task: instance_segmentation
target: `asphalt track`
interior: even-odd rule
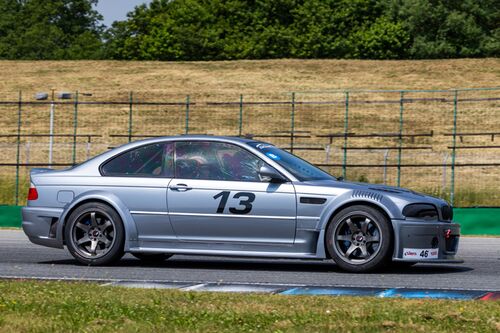
[[[402,288],[500,291],[500,238],[463,237],[460,241],[458,256],[466,261],[462,264],[418,264],[409,268],[392,268],[381,272],[366,274],[357,274],[345,273],[329,261],[278,260],[191,256],[177,255],[164,262],[153,264],[145,264],[129,255],[113,266],[99,267],[89,267],[78,264],[67,251],[42,247],[30,243],[22,231],[16,230],[0,230],[0,278],[74,279],[79,280],[120,281],[168,283],[177,281],[192,283],[224,283],[301,286],[359,287],[370,288]]]

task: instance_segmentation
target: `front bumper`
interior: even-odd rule
[[[395,245],[393,257],[393,261],[434,263],[463,263],[462,259],[456,258],[458,248],[460,233],[460,225],[456,223],[400,220],[393,220],[393,225],[395,232]],[[437,249],[437,256],[425,257],[426,250],[435,254]],[[408,253],[416,253],[416,255],[408,255]]]
[[[23,230],[31,242],[39,245],[57,248],[63,248],[62,237],[57,238],[57,225],[64,209],[58,208],[25,207],[24,207],[21,209],[22,215],[22,226]]]

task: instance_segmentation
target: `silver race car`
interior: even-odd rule
[[[24,231],[33,243],[58,248],[66,247],[79,262],[89,265],[106,265],[118,260],[127,252],[142,260],[163,260],[174,254],[183,254],[312,259],[333,259],[342,269],[353,272],[367,272],[397,262],[407,266],[417,262],[436,263],[459,263],[464,261],[455,258],[458,246],[460,226],[452,221],[452,209],[446,201],[400,188],[342,181],[301,159],[270,144],[242,138],[202,136],[181,136],[157,138],[133,142],[111,150],[67,170],[32,169],[27,206],[22,209]]]

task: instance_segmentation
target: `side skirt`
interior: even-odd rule
[[[131,248],[129,252],[152,253],[157,253],[159,252],[173,254],[200,255],[232,256],[241,257],[261,257],[284,258],[309,259],[323,259],[317,257],[316,253],[304,253],[282,252],[265,252],[251,251],[229,250],[212,250],[190,249],[169,248],[159,247],[138,247],[136,248]]]
[[[297,230],[297,236],[293,244],[265,243],[237,242],[199,241],[191,241],[167,239],[163,240],[140,240],[132,243],[126,252],[135,252],[156,253],[160,252],[173,254],[234,256],[257,257],[290,258],[319,259],[324,259],[324,251],[317,251],[318,238],[321,232],[314,230]]]

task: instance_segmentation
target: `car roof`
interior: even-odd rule
[[[176,141],[183,140],[199,140],[228,141],[248,143],[249,142],[258,142],[250,138],[234,136],[215,136],[211,135],[191,134],[184,134],[186,135],[170,136],[164,136],[144,139],[142,140],[133,141],[133,143],[158,142],[174,140]]]
[[[180,135],[176,136],[165,136],[153,137],[140,140],[135,140],[116,147],[102,154],[105,154],[113,152],[113,154],[119,153],[127,150],[147,144],[151,144],[160,142],[171,141],[191,141],[189,140],[198,141],[212,141],[231,142],[242,143],[257,142],[261,142],[256,140],[234,136],[223,136],[201,135]]]
[[[125,152],[145,145],[171,141],[212,141],[229,143],[233,143],[240,146],[248,146],[245,148],[259,155],[268,163],[292,180],[292,181],[297,179],[285,169],[274,161],[270,159],[255,148],[246,144],[251,143],[263,143],[263,142],[247,138],[227,136],[195,135],[180,135],[178,136],[166,136],[143,139],[127,143],[107,151],[71,168],[63,171],[65,174],[70,173],[75,175],[96,176],[101,176],[99,169],[102,164],[111,159]]]
[[[250,139],[238,137],[202,135],[181,135],[177,136],[166,136],[149,138],[130,142],[109,150],[86,161],[74,167],[75,170],[81,170],[96,164],[100,164],[107,160],[124,152],[144,145],[158,143],[168,141],[207,141],[230,142],[241,145],[246,143],[255,142],[261,142]]]

